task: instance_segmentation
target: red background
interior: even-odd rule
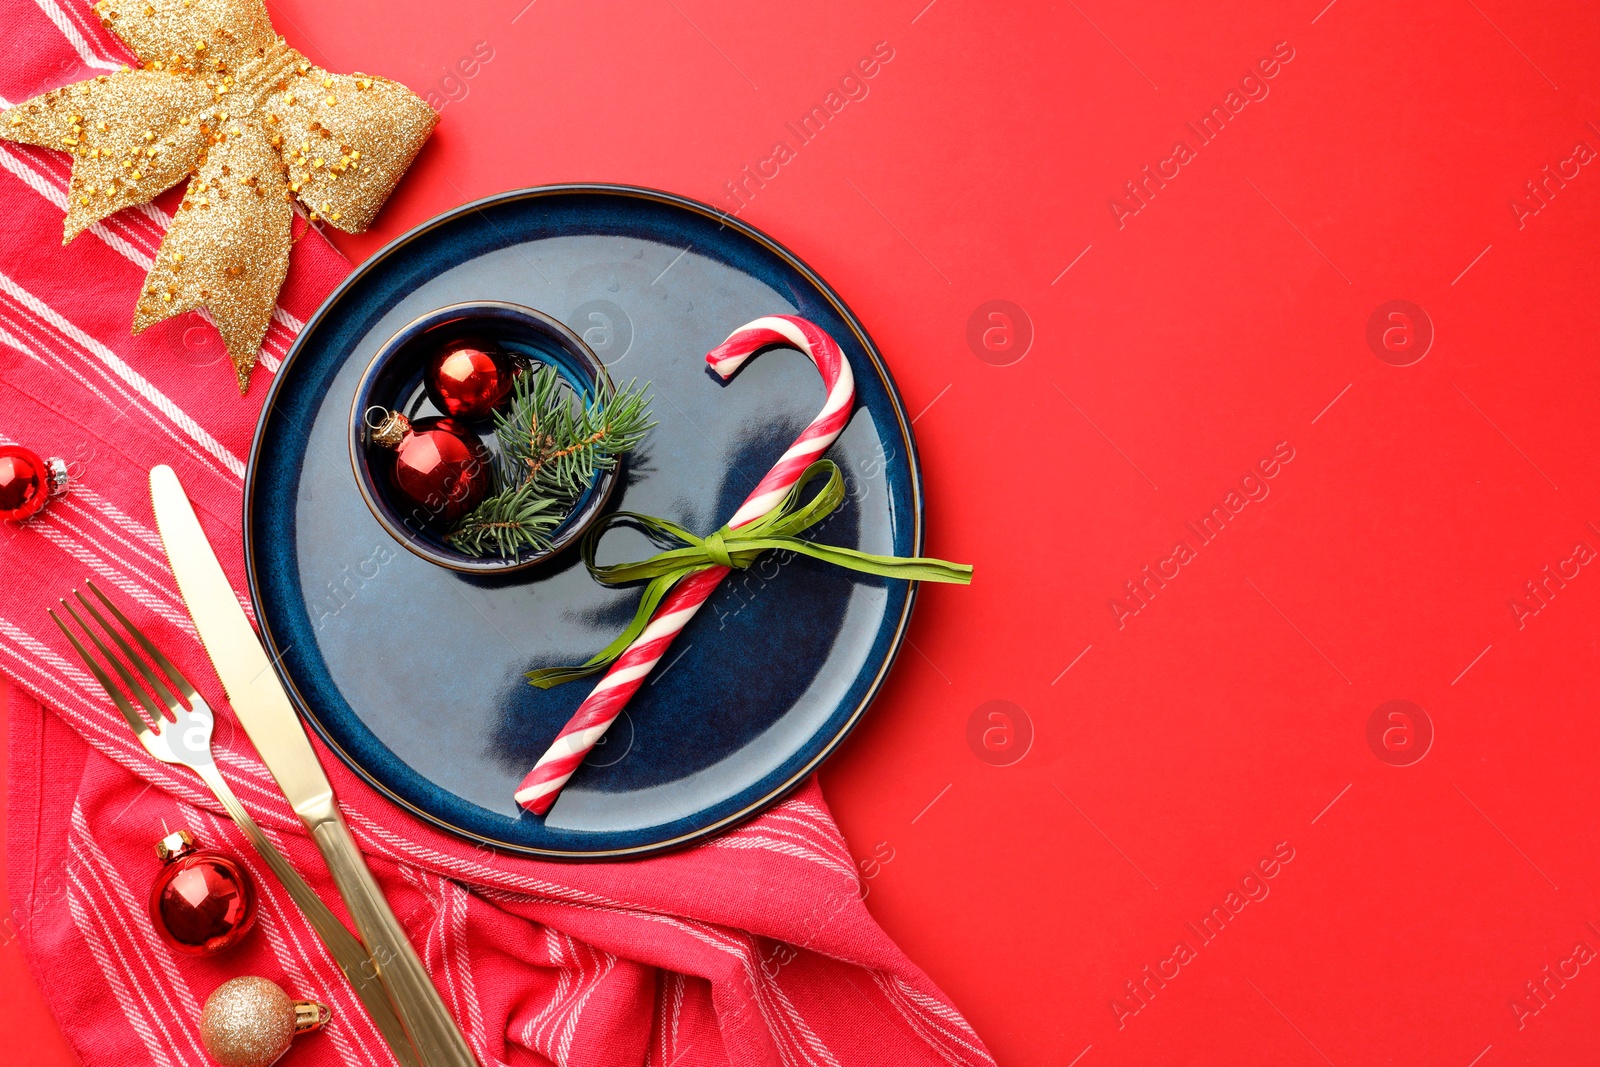
[[[978,565],[971,589],[925,588],[908,648],[877,706],[822,778],[871,888],[868,907],[959,1004],[1002,1064],[1574,1063],[1600,1042],[1600,966],[1589,965],[1536,1001],[1523,986],[1600,938],[1600,852],[1593,833],[1600,568],[1584,566],[1520,622],[1510,602],[1584,543],[1600,550],[1594,243],[1600,232],[1600,169],[1590,164],[1534,201],[1524,186],[1600,140],[1600,14],[1591,3],[1270,1],[1218,5],[921,1],[763,7],[712,0],[271,3],[278,30],[320,63],[393,76],[445,104],[439,129],[369,236],[338,242],[357,261],[409,226],[470,198],[529,184],[596,179],[656,186],[733,209],[723,185],[756,164],[881,41],[894,56],[740,211],[828,277],[875,334],[914,413],[928,487],[929,551]],[[68,1061],[13,943],[0,953],[12,1052],[40,1065]],[[1419,305],[1436,335],[1420,362],[1394,367],[1368,346],[1368,317],[1393,298]],[[1368,718],[1397,698],[1418,704],[1436,736],[1420,762],[1395,767],[1367,739]],[[1294,455],[1209,545],[1186,531],[1282,441]],[[1293,56],[1204,148],[1189,129],[1276,48]],[[1276,847],[1293,855],[1209,944],[1190,930]],[[1182,539],[1198,554],[1123,623],[1107,604]],[[1183,139],[1196,156],[1121,223],[1109,203]],[[1123,985],[1162,965],[1182,939],[1195,957],[1140,1002]],[[969,345],[969,318],[993,298],[1019,306],[988,340]],[[995,699],[1014,706],[969,744],[968,719]]]

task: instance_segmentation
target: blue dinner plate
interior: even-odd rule
[[[590,680],[539,691],[522,677],[532,667],[581,662],[609,641],[632,616],[640,591],[596,584],[572,549],[539,568],[506,576],[467,575],[434,565],[403,549],[371,515],[355,483],[346,436],[356,383],[377,349],[407,323],[443,305],[496,299],[535,308],[567,324],[590,344],[616,380],[650,382],[657,427],[627,463],[609,506],[668,518],[701,533],[718,528],[822,406],[824,386],[804,354],[782,347],[760,354],[725,384],[707,370],[703,355],[746,321],[771,313],[800,314],[832,334],[856,369],[857,403],[850,422],[828,454],[846,471],[847,502],[808,536],[876,553],[919,554],[922,535],[921,479],[907,415],[887,368],[858,319],[817,275],[771,238],[709,207],[665,193],[614,185],[561,185],[502,194],[453,210],[400,237],[361,266],[330,296],[304,329],[274,380],[253,443],[245,493],[245,552],[256,615],[282,677],[304,716],[349,766],[403,807],[440,826],[485,845],[547,857],[596,858],[646,853],[694,842],[761,811],[802,780],[846,737],[881,685],[901,643],[914,598],[914,586],[771,553],[716,591],[543,819],[521,811],[511,794],[591,687]],[[643,557],[653,550],[640,534],[622,529],[603,541],[600,563]]]

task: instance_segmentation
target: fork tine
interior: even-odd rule
[[[92,628],[88,626],[64,598],[60,603],[99,651],[104,661],[118,676],[128,691],[148,711],[152,725],[168,722],[162,711],[137,683],[127,669],[108,648]],[[100,679],[109,692],[113,688],[101,672]]]
[[[165,676],[170,685],[191,700],[197,696],[196,690],[175,664],[159,650],[90,579],[87,586],[145,651],[156,666]]]
[[[155,695],[164,702],[175,717],[180,704],[179,700],[148,665],[137,654],[120,633],[110,625],[94,606],[82,593],[75,590],[73,595],[122,651],[127,662],[133,666],[146,681]]]
[[[121,692],[114,685],[97,660],[89,653],[71,630],[52,609],[47,612],[72,645],[82,661],[123,715],[128,724],[141,739],[152,733],[150,725],[142,718]]]

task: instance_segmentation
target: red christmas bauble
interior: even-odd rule
[[[165,837],[155,848],[164,865],[155,880],[150,896],[150,915],[158,936],[176,951],[191,956],[211,956],[230,948],[246,936],[255,921],[256,907],[254,888],[244,867],[224,853],[196,848],[194,838],[185,830]]]
[[[456,341],[442,347],[429,363],[424,380],[429,397],[448,416],[463,418],[485,418],[510,395],[516,368],[512,360],[502,349],[482,339],[470,338]]]
[[[487,495],[491,481],[491,458],[486,448],[471,430],[450,418],[432,417],[411,422],[402,415],[393,412],[374,433],[373,442],[395,450],[393,480],[398,493],[423,512],[418,518],[448,524],[471,510]]]
[[[45,461],[29,449],[15,445],[0,446],[0,521],[22,522],[43,509],[51,496],[65,491],[68,478],[65,464],[59,459]]]

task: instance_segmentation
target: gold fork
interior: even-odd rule
[[[259,828],[220,773],[210,748],[215,715],[182,673],[91,581],[87,587],[146,654],[142,659],[124,637],[80,591],[72,594],[104,634],[108,636],[167,709],[165,715],[119,659],[65,598],[59,602],[99,652],[104,664],[95,658],[53,609],[49,613],[144,746],[159,761],[191,768],[206,784],[292,898],[329,951],[403,1067],[421,1066],[393,1005],[378,978],[379,969],[364,946],[338,919]],[[150,716],[147,721],[112,681],[107,666]]]

